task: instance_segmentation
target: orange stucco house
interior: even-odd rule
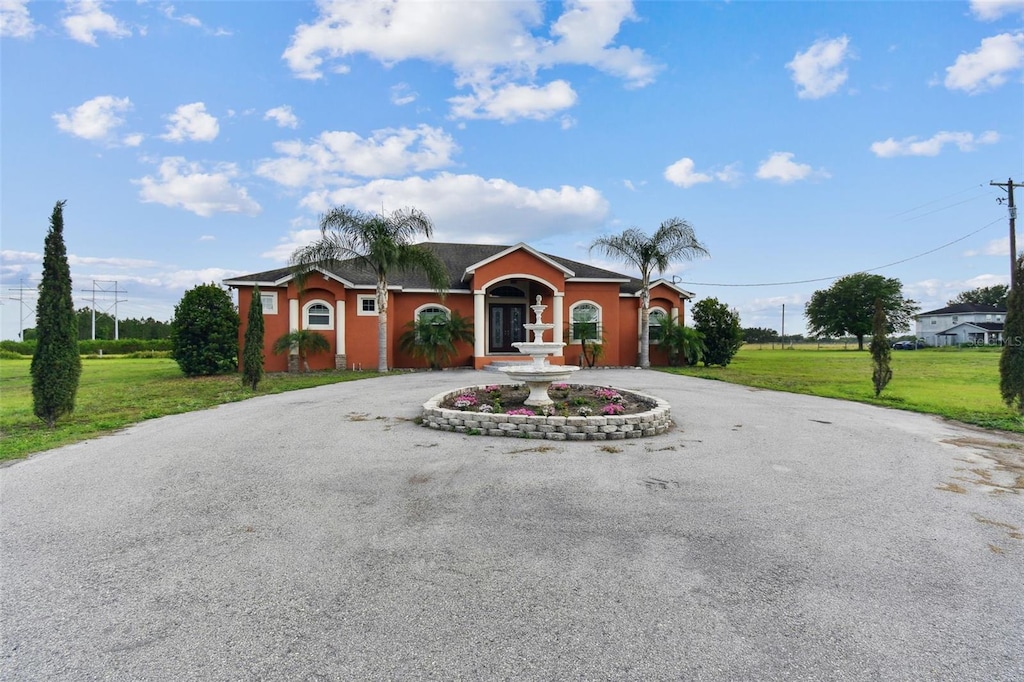
[[[573,330],[596,323],[603,336],[602,366],[634,366],[639,363],[640,279],[540,252],[523,243],[512,246],[428,242],[420,245],[433,251],[445,264],[450,275],[449,290],[444,299],[431,289],[422,275],[396,272],[389,275],[388,330],[389,368],[425,368],[425,363],[399,351],[398,339],[409,322],[420,316],[457,311],[474,322],[474,344],[462,344],[450,365],[480,369],[492,362],[530,360],[511,345],[528,339],[523,324],[534,320],[529,307],[539,295],[547,307],[542,321],[557,323],[543,339],[566,343],[562,353],[549,359],[552,364],[581,364],[581,345]],[[329,269],[324,267],[309,276],[301,293],[288,267],[225,280],[223,284],[237,290],[241,327],[238,340],[242,346],[253,286],[259,285],[264,310],[266,371],[284,371],[297,367],[296,358],[271,353],[271,345],[283,334],[300,328],[319,331],[331,342],[332,352],[311,355],[308,359],[311,369],[377,368],[377,317],[374,275],[356,261],[344,261]],[[656,280],[651,287],[652,332],[662,319],[683,319],[684,303],[694,295],[665,280]],[[651,364],[668,364],[665,352],[651,344]]]

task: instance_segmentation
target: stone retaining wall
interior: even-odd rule
[[[671,425],[671,407],[665,400],[631,391],[627,392],[651,402],[654,406],[649,410],[638,414],[615,416],[533,416],[478,412],[441,408],[440,404],[448,398],[481,386],[464,388],[436,395],[423,405],[422,425],[433,429],[478,435],[556,440],[617,440],[652,436],[665,433]]]

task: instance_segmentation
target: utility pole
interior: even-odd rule
[[[1011,177],[1006,183],[989,182],[991,186],[997,186],[1005,190],[1008,195],[1006,199],[1008,205],[1009,217],[1009,246],[1011,262],[1010,279],[1010,288],[1014,290],[1016,275],[1016,267],[1017,255],[1015,230],[1016,212],[1016,207],[1014,201],[1014,190],[1015,184]],[[1000,196],[997,200],[1001,205],[1005,199]],[[1016,183],[1018,187],[1022,185]]]
[[[785,305],[783,302],[782,307],[782,314],[781,337],[782,337],[781,342],[781,347],[784,351],[785,347]]]
[[[9,290],[15,292],[18,296],[8,296],[11,300],[15,300],[19,301],[19,318],[18,339],[24,340],[23,331],[24,333],[25,323],[28,318],[32,313],[31,309],[27,317],[24,311],[26,303],[25,298],[25,294],[38,289],[26,287],[23,280],[19,280],[19,288]]]

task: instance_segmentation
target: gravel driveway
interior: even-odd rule
[[[671,402],[676,428],[657,438],[609,442],[559,442],[492,438],[431,431],[413,423],[422,402],[442,390],[503,380],[499,373],[464,371],[399,375],[303,390],[146,422],[112,436],[54,450],[0,469],[0,680],[419,680],[1022,680],[1024,675],[1024,456],[1020,439],[904,412],[637,370],[583,370],[572,380],[651,393]]]

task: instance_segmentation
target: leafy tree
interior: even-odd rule
[[[307,359],[309,355],[329,351],[331,346],[327,338],[318,332],[307,330],[296,330],[283,335],[276,340],[271,350],[276,354],[280,354],[288,352],[295,346],[298,356],[300,373],[304,367],[306,372],[310,370]]]
[[[596,250],[609,257],[624,261],[641,272],[641,333],[640,366],[646,368],[650,366],[650,291],[651,277],[654,272],[663,273],[673,261],[688,260],[700,255],[708,255],[708,251],[697,239],[691,226],[679,217],[663,221],[653,236],[649,236],[637,228],[629,228],[620,234],[596,239],[590,246],[591,251]]]
[[[422,315],[406,324],[406,330],[399,338],[399,347],[404,353],[426,360],[430,369],[437,370],[448,364],[457,351],[456,343],[473,343],[475,337],[472,319],[464,317],[457,311],[452,311],[450,316],[434,316]]]
[[[886,333],[888,322],[882,300],[878,298],[875,302],[875,309],[872,322],[872,338],[870,346],[870,351],[873,361],[873,373],[872,377],[875,390],[876,399],[891,379],[893,374],[890,363],[891,357],[890,345]]]
[[[752,327],[742,329],[742,336],[745,343],[757,344],[770,343],[780,340],[779,334],[776,330],[768,328]]]
[[[702,360],[705,367],[712,364],[727,366],[743,343],[739,314],[714,298],[706,298],[693,305],[692,312],[695,329],[701,333],[706,348]]]
[[[694,365],[703,360],[706,349],[702,334],[692,327],[687,327],[678,321],[666,318],[662,323],[659,341],[668,354],[670,365],[676,366],[681,364],[688,365]]]
[[[986,287],[981,287],[961,292],[954,298],[947,301],[947,305],[966,304],[972,304],[991,305],[1003,309],[1007,308],[1009,289],[1007,285],[1000,284]]]
[[[903,298],[901,282],[897,279],[864,273],[857,273],[837,279],[829,289],[816,291],[804,308],[809,330],[814,336],[840,337],[848,334],[857,338],[858,350],[863,350],[863,337],[871,332],[875,300],[880,298],[887,320],[886,332],[890,334],[909,329],[912,317],[919,307],[915,301]]]
[[[226,373],[237,369],[239,316],[228,293],[214,283],[195,286],[186,292],[175,309],[171,325],[172,355],[185,375],[190,377]]]
[[[1000,360],[1000,392],[1005,403],[1011,408],[1016,407],[1024,416],[1024,256],[1019,256],[1016,262],[1015,285],[1009,292],[1007,304],[1007,312],[1004,324],[1004,344]]]
[[[264,321],[262,301],[259,287],[255,286],[253,290],[249,310],[245,335],[242,361],[243,367],[243,384],[249,386],[255,392],[264,374]]]
[[[77,345],[77,326],[72,294],[72,283],[63,234],[63,208],[66,201],[57,201],[51,216],[49,229],[44,243],[43,272],[36,309],[36,345],[30,367],[34,414],[53,429],[61,416],[73,412],[81,371],[81,362]]]
[[[344,260],[354,259],[376,274],[376,306],[378,317],[378,370],[385,373],[388,368],[387,348],[388,310],[388,276],[395,271],[416,271],[424,274],[431,288],[443,296],[447,291],[450,277],[444,264],[432,251],[412,242],[419,236],[430,238],[433,233],[433,224],[424,212],[414,209],[401,209],[388,213],[366,213],[346,207],[336,207],[321,218],[321,238],[309,246],[298,249],[291,257],[291,265],[301,281],[318,266],[330,266]]]

